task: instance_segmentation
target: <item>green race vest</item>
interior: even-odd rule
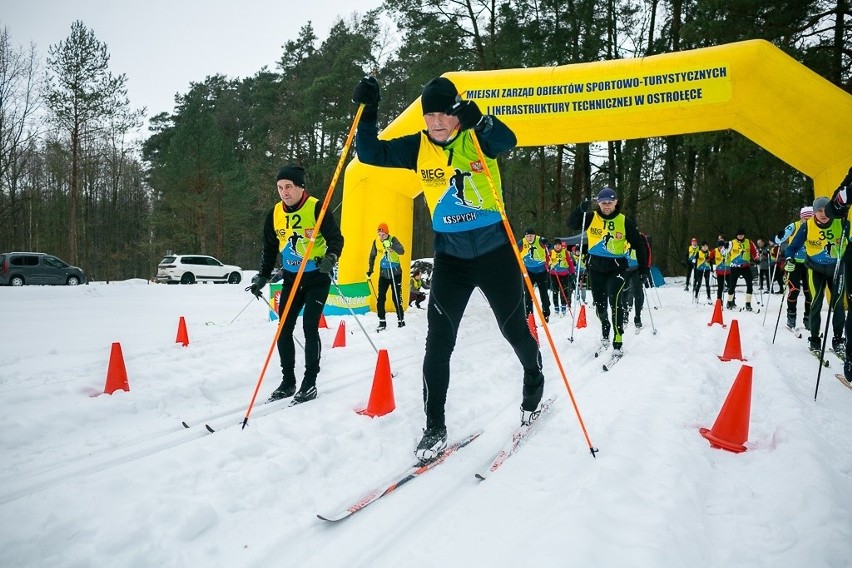
[[[278,238],[282,267],[289,272],[297,272],[301,263],[311,237],[317,228],[315,214],[317,199],[313,197],[307,198],[300,209],[289,213],[285,210],[283,202],[275,206],[273,214],[273,222],[275,231]],[[306,263],[305,272],[317,270],[317,266],[313,258],[325,256],[327,248],[326,243],[321,233],[317,230],[313,248],[311,252],[312,258]]]
[[[469,130],[465,130],[445,146],[441,147],[431,142],[424,131],[421,136],[417,165],[421,186],[432,216],[433,228],[436,232],[460,232],[500,223],[501,217],[492,190],[471,138],[474,134]],[[485,157],[487,167],[492,176],[499,197],[502,201],[502,189],[500,175],[496,160]]]
[[[626,242],[625,217],[622,213],[608,221],[595,212],[587,232],[589,253],[598,256],[613,258],[624,257],[627,249]]]

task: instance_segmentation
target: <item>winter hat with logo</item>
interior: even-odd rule
[[[815,212],[820,210],[824,210],[829,203],[829,198],[822,196],[815,199],[813,203],[813,211]]]
[[[800,220],[804,221],[812,217],[813,217],[814,210],[812,206],[805,206],[800,209]]]
[[[450,80],[443,77],[437,77],[428,82],[425,86],[422,93],[421,98],[422,113],[425,114],[435,112],[439,112],[443,113],[450,109],[455,103],[458,92],[455,86]]]
[[[305,171],[303,167],[295,164],[289,164],[280,168],[277,174],[276,181],[279,181],[283,179],[292,181],[294,185],[304,188],[305,186]]]
[[[389,234],[389,229],[387,224],[385,223],[380,223],[378,226],[378,231],[380,231],[386,234]]]
[[[609,202],[617,200],[617,194],[613,189],[608,187],[603,187],[597,196],[597,202]]]

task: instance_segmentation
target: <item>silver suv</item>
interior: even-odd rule
[[[159,262],[156,280],[161,283],[171,283],[192,284],[202,281],[211,281],[217,283],[239,284],[242,280],[241,267],[223,264],[213,257],[204,255],[167,255]]]
[[[74,286],[86,282],[85,275],[79,267],[71,266],[57,257],[37,252],[9,252],[0,254],[0,285],[22,286],[27,285],[69,285]]]

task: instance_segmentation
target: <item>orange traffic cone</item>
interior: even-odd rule
[[[111,394],[116,390],[123,390],[129,392],[130,389],[127,374],[120,343],[116,342],[112,344],[105,385],[104,389],[104,393]]]
[[[324,317],[324,313],[321,313],[319,321],[318,328],[321,329],[323,328],[328,329],[329,327]]]
[[[356,412],[360,414],[372,417],[382,416],[391,412],[395,409],[395,405],[393,387],[387,350],[381,349],[379,353],[372,388],[367,408]]]
[[[576,328],[581,329],[579,328],[584,328],[587,326],[586,315],[585,304],[581,304],[577,321]]]
[[[748,437],[749,427],[752,379],[752,367],[743,364],[713,426],[710,430],[703,428],[699,429],[700,434],[710,442],[711,447],[723,449],[737,453],[746,451],[744,444]]]
[[[537,333],[536,326],[534,317],[532,313],[529,313],[527,320],[527,324],[531,334],[538,344],[539,341]]]
[[[185,319],[182,315],[179,320],[179,323],[175,343],[181,343],[184,347],[188,346],[189,342],[188,334]]]
[[[341,320],[333,343],[332,348],[341,347],[346,347],[346,337],[345,321]]]
[[[715,305],[713,315],[710,322],[706,325],[711,326],[715,323],[721,324],[723,328],[728,327],[723,323],[722,314],[722,303],[720,299],[717,299]]]
[[[746,359],[742,356],[739,331],[738,322],[735,318],[731,323],[731,327],[729,333],[726,343],[723,355],[719,356],[720,360],[725,361],[729,361],[735,359],[745,361]]]

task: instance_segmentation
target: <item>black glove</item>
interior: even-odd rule
[[[785,261],[784,270],[789,273],[795,271],[796,265],[796,261],[792,258],[787,258]]]
[[[337,262],[338,258],[336,254],[332,253],[327,253],[326,255],[317,261],[318,265],[318,270],[325,274],[331,275],[334,267]]]
[[[264,295],[264,289],[267,284],[269,280],[269,277],[258,275],[254,282],[250,286],[246,288],[246,291],[249,291],[255,296],[259,299],[263,299]]]
[[[367,122],[375,122],[377,118],[378,104],[381,99],[379,85],[375,77],[368,76],[362,78],[353,91],[352,101],[357,104],[364,104],[365,107],[362,113],[361,118]]]
[[[458,100],[446,113],[450,115],[455,116],[459,119],[461,130],[466,130],[471,128],[478,130],[485,126],[485,118],[474,100]]]
[[[373,272],[372,268],[371,270],[366,271],[366,277],[369,278],[372,276]]]
[[[584,213],[586,213],[589,211],[591,203],[588,199],[584,199],[581,203],[579,207],[580,211]]]

